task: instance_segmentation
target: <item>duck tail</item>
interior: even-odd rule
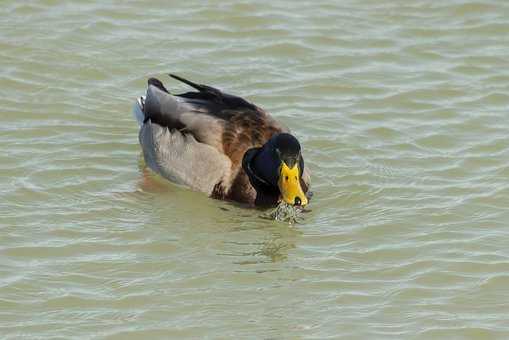
[[[145,120],[144,108],[145,104],[145,97],[141,97],[137,98],[137,99],[133,106],[133,114],[138,123],[140,127],[142,126]]]

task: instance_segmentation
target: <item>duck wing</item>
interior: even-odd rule
[[[262,109],[240,97],[228,94],[210,86],[195,83],[175,75],[169,75],[199,91],[188,92],[176,95],[171,94],[158,79],[153,78],[149,79],[147,93],[142,106],[143,114],[143,122],[150,121],[159,125],[167,127],[171,130],[176,129],[193,135],[197,141],[213,146],[220,151],[229,154],[228,150],[232,148],[238,149],[239,139],[246,145],[253,146],[264,144],[274,132],[287,131],[289,130],[277,122],[267,113]]]

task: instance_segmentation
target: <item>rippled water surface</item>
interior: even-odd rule
[[[246,338],[509,338],[509,2],[481,0],[426,1],[261,1],[111,2],[64,2],[46,1],[4,1],[0,7],[0,328],[1,338],[76,338],[149,339],[174,337]],[[166,77],[168,71],[239,94],[263,107],[291,128],[303,145],[306,162],[312,173],[314,196],[304,222],[294,227],[260,218],[260,212],[243,209],[167,183],[144,169],[131,108],[135,97],[143,94],[148,76],[162,77],[170,88],[179,91],[186,88]]]

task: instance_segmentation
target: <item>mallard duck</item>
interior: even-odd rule
[[[273,206],[284,200],[287,204],[305,206],[308,202],[307,194],[310,184],[310,176],[305,168],[299,142],[288,129],[274,119],[262,109],[240,97],[224,93],[212,87],[195,83],[170,73],[171,77],[184,83],[197,90],[180,94],[171,94],[159,79],[149,78],[146,96],[138,98],[134,106],[134,113],[140,125],[139,138],[146,164],[154,171],[171,181],[205,193],[213,198],[239,202],[254,206]]]

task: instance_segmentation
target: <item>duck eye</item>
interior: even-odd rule
[[[294,179],[297,180],[297,176],[295,176]]]
[[[288,176],[285,176],[285,180],[288,181],[289,177],[288,179]]]

